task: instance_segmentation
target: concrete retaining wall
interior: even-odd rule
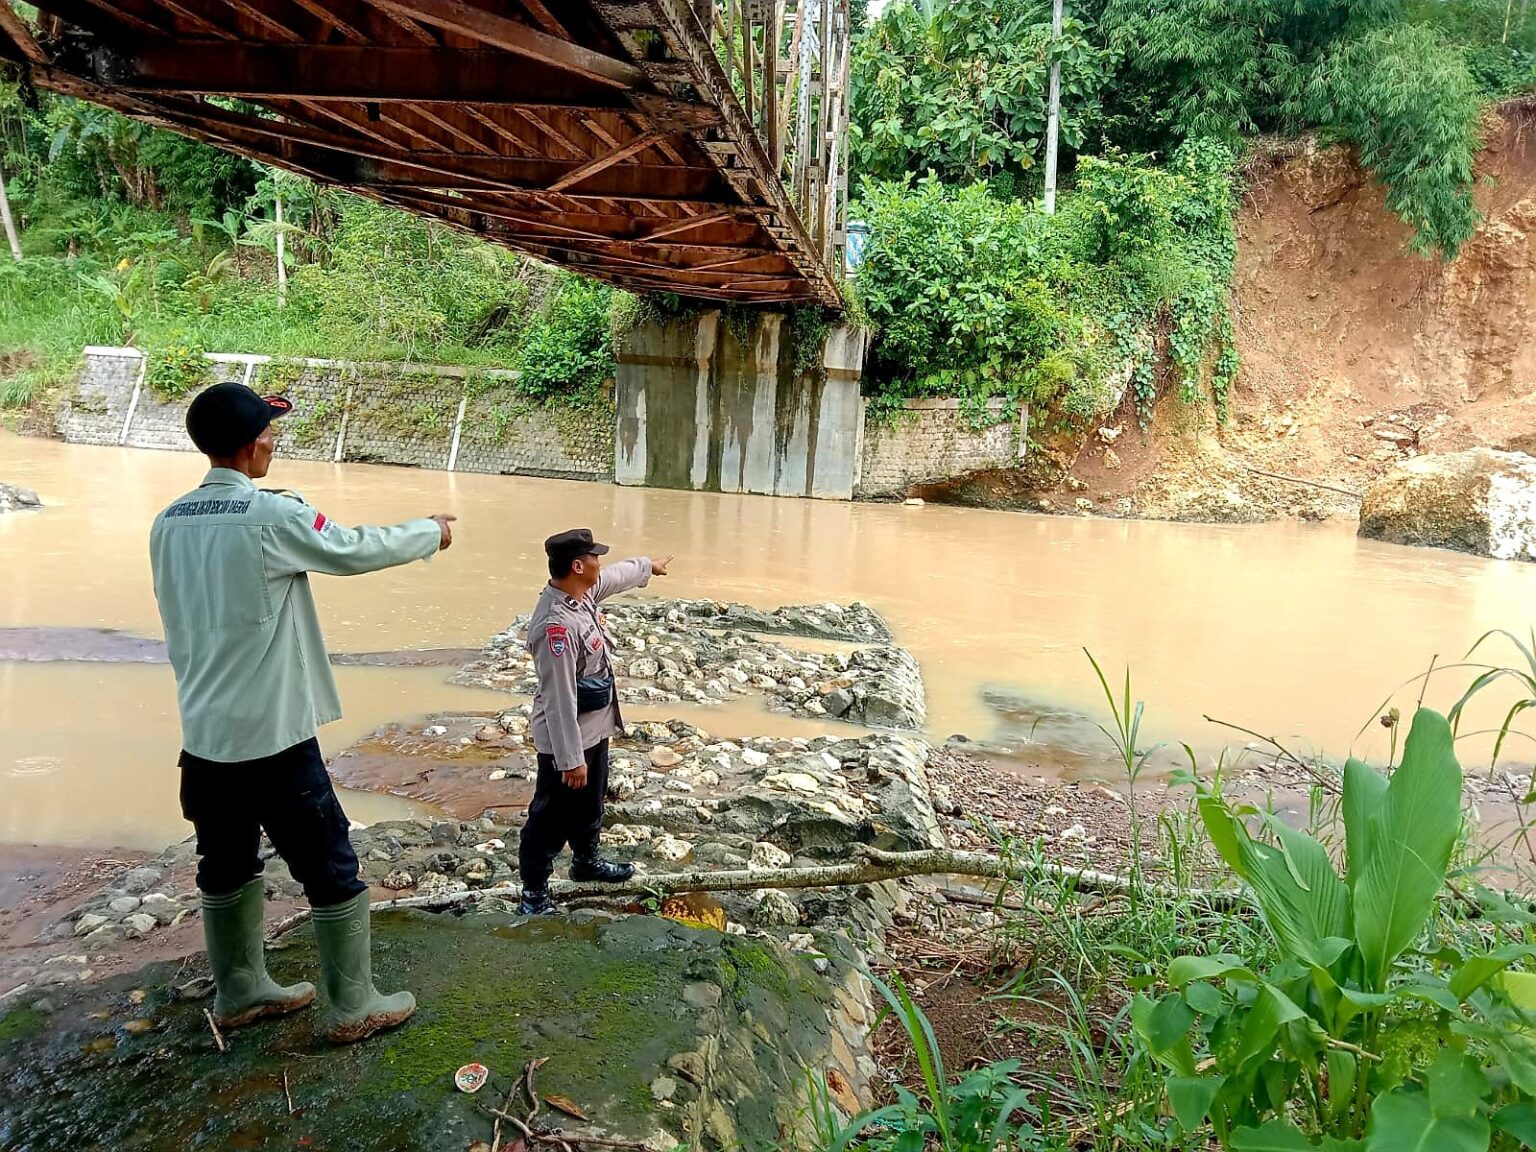
[[[249,354],[209,354],[209,380],[233,379],[294,400],[295,414],[275,424],[279,456],[320,461],[355,461],[464,471],[616,481],[620,484],[837,499],[899,495],[911,487],[981,470],[1017,466],[1027,443],[1027,412],[1015,417],[999,402],[980,422],[955,400],[913,400],[894,416],[870,417],[858,389],[867,335],[854,329],[834,328],[812,370],[796,374],[787,317],[766,313],[745,328],[709,311],[694,318],[644,325],[628,338],[620,355],[616,396],[584,408],[542,407],[507,386],[516,376],[511,372],[318,360],[285,361]],[[136,348],[87,347],[80,383],[57,417],[58,430],[70,442],[192,451],[184,429],[185,401],[164,401],[145,384],[145,360]]]
[[[276,424],[278,456],[325,461],[346,460],[454,470],[606,480],[613,476],[613,410],[611,398],[581,409],[538,406],[508,387],[516,375],[507,371],[469,372],[461,368],[367,364],[323,360],[283,361],[260,355],[209,354],[209,380],[236,379],[267,393],[281,393],[294,401],[295,413]],[[58,416],[58,429],[66,441],[182,451],[194,450],[184,428],[186,400],[165,401],[144,384],[145,360],[136,348],[87,347],[80,382]]]
[[[1027,409],[1021,407],[1016,418],[1002,401],[993,401],[985,415],[964,409],[961,401],[952,399],[924,399],[907,401],[902,411],[882,419],[866,418],[857,496],[870,497],[901,494],[914,485],[938,481],[982,470],[1016,467],[1024,460],[1027,443]]]

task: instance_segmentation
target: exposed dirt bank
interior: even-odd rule
[[[1029,473],[982,473],[919,493],[926,498],[981,505],[1162,519],[1241,522],[1287,517],[1357,516],[1356,493],[1406,455],[1483,446],[1530,452],[1536,441],[1536,109],[1512,103],[1487,119],[1475,196],[1484,221],[1454,262],[1429,261],[1406,251],[1409,230],[1384,207],[1383,194],[1343,149],[1297,144],[1253,161],[1240,214],[1234,309],[1242,369],[1231,396],[1228,424],[1165,395],[1146,431],[1125,411],[1084,438],[1034,433],[1046,442]]]

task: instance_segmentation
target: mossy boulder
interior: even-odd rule
[[[180,1000],[173,985],[188,978],[175,964],[158,964],[45,1001],[20,997],[0,1019],[0,1147],[19,1152],[61,1148],[214,1149],[464,1150],[477,1140],[489,1142],[492,1122],[481,1105],[499,1106],[530,1060],[548,1058],[537,1074],[539,1093],[574,1101],[591,1119],[587,1124],[542,1105],[538,1122],[669,1147],[779,1147],[804,1122],[806,1069],[824,1067],[845,1044],[832,1022],[849,961],[835,956],[828,976],[771,940],[743,939],[646,916],[554,918],[524,923],[502,916],[386,912],[374,916],[376,977],[382,988],[411,987],[420,1002],[419,1014],[401,1030],[338,1050],[316,1041],[310,1012],[234,1032],[224,1055],[217,1051],[200,1003]],[[300,929],[268,962],[280,981],[314,976],[313,937]],[[469,1061],[487,1065],[492,1081],[472,1097],[454,1089],[453,1071]],[[528,1104],[518,1095],[512,1108],[523,1115]]]

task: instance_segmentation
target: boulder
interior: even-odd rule
[[[0,513],[25,509],[30,510],[40,508],[41,502],[36,493],[30,490],[11,485],[0,483]]]
[[[1479,448],[1459,453],[1425,455],[1406,460],[1366,490],[1358,534],[1391,543],[1446,548],[1494,558],[1536,560],[1536,458],[1524,454]]]

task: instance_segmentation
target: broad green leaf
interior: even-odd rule
[[[1443,1009],[1449,1013],[1455,1014],[1459,1011],[1460,1003],[1450,991],[1445,981],[1426,976],[1422,979],[1412,984],[1401,985],[1394,990],[1393,998],[1397,1000],[1414,1000]]]
[[[1391,994],[1381,993],[1370,993],[1350,988],[1340,988],[1341,1006],[1339,1012],[1338,1027],[1344,1027],[1356,1016],[1366,1012],[1381,1009],[1394,1002],[1397,998]]]
[[[1500,1063],[1514,1085],[1529,1096],[1536,1096],[1536,1042],[1522,1032],[1507,1032],[1501,1039]]]
[[[1346,1114],[1353,1101],[1359,1059],[1352,1053],[1331,1048],[1326,1054],[1326,1064],[1328,1075],[1328,1113],[1330,1118],[1336,1121]]]
[[[1177,1074],[1187,1076],[1196,1075],[1193,1053],[1187,1034],[1181,1032],[1172,1045],[1165,1048],[1158,1042],[1167,1040],[1176,1021],[1158,1015],[1159,1008],[1167,1000],[1177,1001],[1191,1022],[1194,1018],[1193,1011],[1181,1003],[1176,992],[1160,1002],[1138,993],[1132,1003],[1131,1011],[1132,1027],[1157,1061]],[[1164,1009],[1165,1014],[1174,1010]]]
[[[1512,1136],[1528,1147],[1536,1147],[1536,1103],[1528,1102],[1521,1102],[1504,1106],[1494,1114],[1492,1122],[1495,1128]]]
[[[1342,788],[1342,812],[1346,835],[1346,883],[1353,892],[1370,854],[1371,819],[1382,802],[1389,787],[1388,779],[1364,762],[1351,758],[1345,763]]]
[[[1453,1049],[1443,1048],[1426,1072],[1425,1077],[1432,1113],[1438,1118],[1450,1118],[1473,1115],[1478,1111],[1480,1102],[1491,1090],[1487,1078],[1476,1060]]]
[[[1461,826],[1462,772],[1454,753],[1451,730],[1442,715],[1422,708],[1415,715],[1405,746],[1402,761],[1369,823],[1370,855],[1358,877],[1354,893],[1355,933],[1364,963],[1367,987],[1381,990],[1394,960],[1418,936],[1445,881],[1446,868]]]
[[[1211,984],[1203,982],[1194,982],[1184,989],[1184,1001],[1192,1008],[1203,1015],[1213,1016],[1221,1012],[1226,1002],[1226,998],[1220,989]]]
[[[1325,849],[1314,839],[1277,823],[1272,828],[1285,851],[1253,840],[1242,820],[1217,798],[1207,795],[1197,802],[1211,840],[1228,864],[1253,890],[1263,916],[1282,946],[1307,963],[1325,969],[1338,954],[1329,956],[1323,942],[1332,938],[1353,938],[1348,891],[1332,865]]]
[[[1488,1118],[1478,1114],[1438,1117],[1433,1114],[1428,1095],[1422,1091],[1400,1088],[1376,1099],[1372,1108],[1365,1146],[1367,1152],[1486,1152],[1491,1138]]]
[[[1464,1001],[1496,975],[1506,969],[1515,961],[1536,956],[1536,947],[1524,945],[1508,945],[1489,953],[1468,957],[1449,980],[1449,989],[1458,1001]]]
[[[1506,971],[1498,975],[1498,982],[1513,1005],[1527,1015],[1536,1016],[1536,973]]]
[[[1230,978],[1253,982],[1257,978],[1241,958],[1231,954],[1215,954],[1210,956],[1181,956],[1174,959],[1168,967],[1167,982],[1171,987],[1178,988],[1195,981],[1207,981],[1218,978]]]
[[[1147,1036],[1150,1044],[1155,1052],[1166,1052],[1173,1048],[1177,1042],[1185,1037],[1195,1018],[1195,1013],[1178,994],[1170,994],[1156,1003],[1149,1018]]]
[[[1244,1067],[1254,1058],[1267,1057],[1274,1051],[1276,1034],[1284,1024],[1304,1017],[1306,1013],[1274,985],[1263,984],[1253,1007],[1244,1021],[1239,1050],[1236,1059],[1238,1067]]]
[[[1215,1097],[1225,1082],[1225,1077],[1219,1075],[1192,1077],[1169,1076],[1166,1083],[1168,1097],[1176,1118],[1184,1132],[1193,1132],[1205,1121]]]
[[[1258,1128],[1242,1127],[1234,1130],[1231,1137],[1230,1146],[1235,1152],[1316,1152],[1315,1148],[1300,1129],[1287,1121],[1272,1120]]]

